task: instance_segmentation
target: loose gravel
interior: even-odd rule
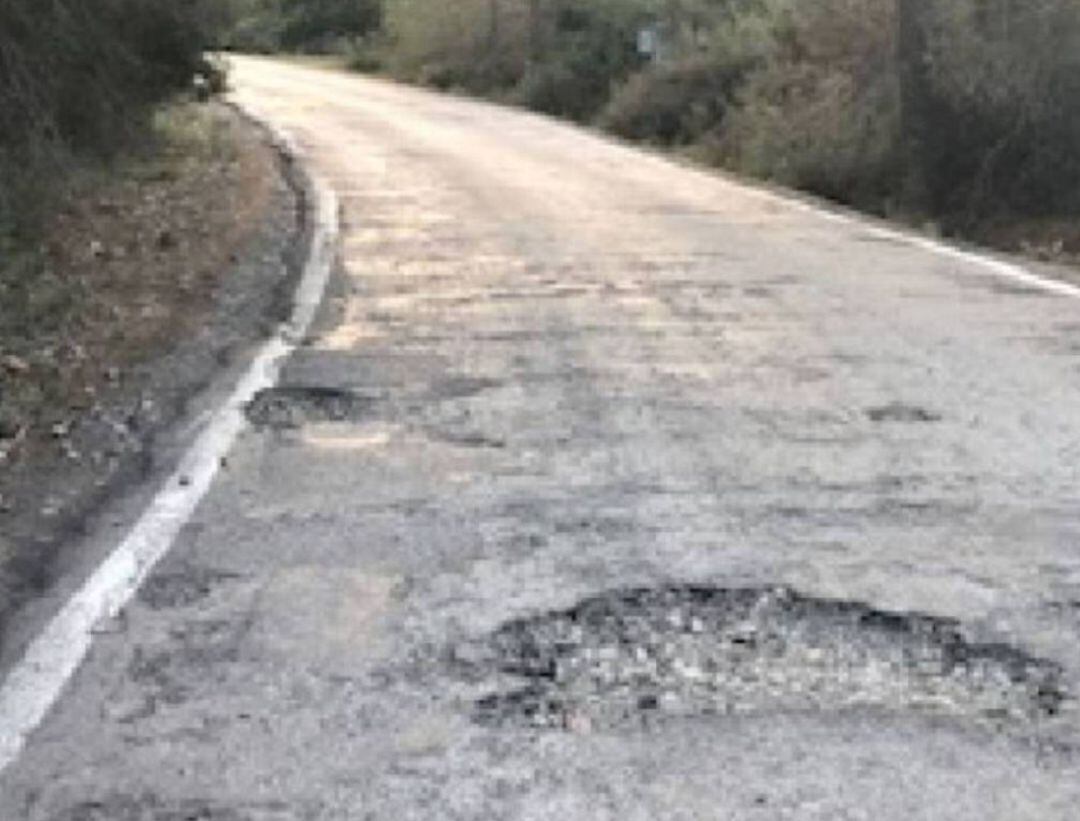
[[[491,677],[509,685],[476,703],[476,718],[481,724],[578,730],[638,726],[665,719],[708,714],[738,714],[883,708],[1025,723],[1057,714],[1066,699],[1059,668],[1006,645],[969,643],[955,622],[924,615],[886,613],[858,603],[815,599],[785,588],[743,589],[672,587],[620,591],[588,599],[573,608],[509,623],[494,633],[484,647],[459,647],[456,662],[475,675]]]
[[[283,429],[295,429],[311,423],[360,421],[368,417],[373,401],[369,398],[346,391],[320,387],[281,387],[261,391],[246,408],[247,417],[252,424],[260,428]]]

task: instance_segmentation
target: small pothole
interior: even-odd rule
[[[143,585],[139,592],[138,597],[141,602],[154,610],[188,607],[205,599],[220,585],[240,578],[239,574],[202,567],[187,567],[181,570],[154,574]]]
[[[1066,698],[1060,667],[1006,645],[969,643],[955,622],[925,615],[886,613],[858,603],[811,598],[784,588],[731,589],[700,587],[668,587],[620,591],[591,598],[570,609],[507,623],[481,644],[458,647],[453,662],[468,676],[491,681],[494,691],[476,703],[475,719],[484,725],[556,728],[617,728],[694,715],[772,713],[780,711],[839,711],[860,708],[906,710],[1007,721],[1029,721],[1057,714]]]
[[[887,405],[871,408],[866,411],[866,415],[874,423],[897,423],[910,424],[939,422],[943,417],[939,414],[919,406],[896,402]]]
[[[431,386],[430,392],[433,399],[440,400],[468,399],[479,395],[487,391],[500,387],[502,383],[497,380],[484,377],[457,375],[448,377],[437,382]]]
[[[370,416],[373,399],[349,391],[323,387],[278,387],[259,392],[244,410],[249,420],[255,427],[278,429],[295,429],[311,423],[361,421]]]
[[[434,440],[440,441],[452,446],[468,449],[491,450],[504,450],[507,446],[506,440],[488,436],[482,433],[454,431],[432,427],[427,430],[428,435]]]

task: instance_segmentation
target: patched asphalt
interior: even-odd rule
[[[249,426],[205,502],[125,615],[98,634],[93,652],[19,761],[0,777],[0,817],[33,821],[283,821],[287,819],[896,819],[1075,819],[1080,801],[1080,493],[1080,376],[1075,298],[1032,298],[973,263],[896,242],[866,242],[866,229],[763,198],[731,182],[530,114],[314,69],[242,59],[235,74],[238,102],[289,131],[343,201],[342,267],[315,334],[286,364],[280,385],[248,405]]]

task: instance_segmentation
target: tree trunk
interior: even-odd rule
[[[926,0],[897,0],[897,61],[899,74],[901,118],[900,127],[906,165],[908,196],[919,206],[931,205],[935,159],[935,128],[930,80],[928,75],[926,30],[923,12]]]

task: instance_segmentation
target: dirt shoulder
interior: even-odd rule
[[[302,196],[288,179],[279,156],[259,129],[222,104],[177,106],[162,115],[162,140],[155,151],[126,162],[107,176],[96,173],[72,182],[63,207],[49,223],[41,248],[0,260],[0,638],[8,617],[51,585],[71,557],[66,554],[95,512],[127,486],[154,471],[154,442],[183,417],[189,401],[284,318],[302,232]]]

